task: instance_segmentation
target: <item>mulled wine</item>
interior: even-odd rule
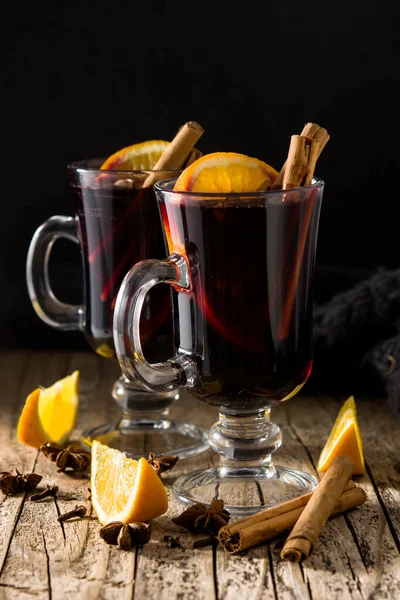
[[[174,290],[173,295],[176,346],[178,353],[190,355],[196,361],[199,379],[188,391],[201,401],[221,407],[244,411],[258,409],[289,398],[305,383],[311,371],[312,361],[312,288],[316,237],[321,199],[314,189],[304,189],[283,197],[272,192],[261,198],[254,196],[214,198],[165,192],[157,195],[170,254],[177,253],[184,256],[189,266],[190,290]]]
[[[146,175],[136,175],[123,178],[107,173],[95,172],[81,173],[73,169],[70,173],[75,206],[75,212],[81,244],[85,283],[85,316],[84,331],[87,339],[96,352],[104,356],[114,356],[112,329],[112,320],[117,292],[126,273],[135,263],[150,257],[164,257],[165,249],[156,200],[152,187],[140,188]],[[159,285],[147,294],[141,318],[141,340],[147,357],[154,362],[171,354],[172,323],[169,290]]]

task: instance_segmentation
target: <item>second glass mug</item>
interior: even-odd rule
[[[125,274],[134,263],[151,256],[163,257],[165,250],[156,201],[152,186],[142,186],[147,178],[173,176],[174,172],[99,170],[103,160],[78,161],[68,166],[68,174],[74,200],[75,217],[55,216],[44,222],[37,230],[31,241],[27,261],[27,281],[30,298],[37,315],[49,325],[62,330],[82,330],[88,342],[97,353],[107,358],[115,358],[112,333],[112,318],[117,291]],[[122,376],[114,384],[112,395],[123,411],[123,418],[116,423],[107,423],[89,429],[82,434],[83,441],[90,444],[93,439],[98,439],[135,457],[151,452],[177,455],[183,458],[195,455],[208,448],[207,433],[193,424],[171,421],[168,415],[169,406],[179,397],[177,391],[161,391],[151,392]],[[80,245],[84,275],[84,302],[82,306],[69,305],[59,301],[52,292],[48,271],[51,250],[57,238],[65,238]],[[166,358],[170,352],[172,324],[170,313],[170,294],[160,289],[147,298],[140,325],[142,342],[147,356],[154,360]]]
[[[146,260],[134,266],[121,284],[114,313],[114,342],[121,369],[127,378],[140,380],[148,389],[169,392],[184,387],[197,399],[218,408],[219,420],[211,429],[209,437],[211,447],[221,456],[219,466],[181,476],[174,482],[173,491],[180,500],[188,504],[200,501],[208,503],[216,496],[223,499],[232,514],[249,514],[314,489],[317,483],[314,476],[291,468],[274,466],[271,456],[281,445],[281,429],[270,421],[271,406],[294,396],[309,378],[312,365],[312,317],[313,283],[318,225],[324,185],[321,180],[314,179],[312,185],[296,189],[240,194],[210,194],[173,191],[174,179],[154,184],[170,255],[167,260]],[[143,354],[139,332],[140,319],[147,293],[159,282],[173,286],[173,303],[176,355],[163,363],[149,364]]]

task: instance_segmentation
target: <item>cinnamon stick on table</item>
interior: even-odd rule
[[[149,175],[143,184],[143,187],[150,187],[157,181],[165,177],[165,171],[179,169],[183,167],[191,154],[195,145],[204,132],[203,128],[194,121],[190,121],[181,127],[172,141],[162,154],[153,169],[154,172]],[[161,174],[156,172],[161,170]]]
[[[345,456],[339,456],[334,459],[304,510],[286,541],[281,553],[281,558],[295,562],[299,562],[310,555],[317,542],[319,536],[329,517],[333,511],[353,472],[354,466],[354,462],[349,458]]]
[[[236,521],[220,529],[218,539],[225,550],[232,555],[274,538],[293,527],[304,510],[314,491],[279,505],[260,512],[250,517]],[[362,504],[366,499],[366,495],[363,489],[356,486],[354,482],[349,481],[334,510],[330,516],[334,516]]]

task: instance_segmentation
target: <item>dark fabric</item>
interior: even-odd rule
[[[339,389],[350,394],[360,390],[370,393],[377,393],[381,388],[385,390],[389,404],[395,414],[400,417],[400,270],[389,270],[381,268],[376,273],[347,290],[336,295],[327,302],[316,306],[314,312],[314,350],[315,356],[313,372],[310,383],[326,390]]]

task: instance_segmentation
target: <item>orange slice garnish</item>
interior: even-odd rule
[[[230,152],[219,152],[206,155],[200,158],[183,171],[175,183],[174,190],[179,191],[206,192],[212,193],[249,192],[265,191],[270,188],[277,175],[277,171],[265,162],[241,154]]]
[[[152,170],[164,151],[168,147],[169,142],[161,140],[151,140],[129,146],[121,149],[107,158],[100,168],[103,170]]]
[[[168,508],[168,498],[163,482],[144,457],[138,461],[128,457],[118,450],[109,447],[95,440],[92,446],[91,475],[91,489],[92,503],[101,524],[105,525],[113,521],[121,521],[126,523],[137,522],[147,522],[165,513]]]
[[[335,457],[340,456],[346,456],[352,459],[355,464],[353,474],[364,474],[364,460],[361,437],[357,417],[354,397],[350,396],[346,401],[340,411],[334,424],[328,439],[321,453],[319,460],[317,470],[324,473],[328,468]]]

